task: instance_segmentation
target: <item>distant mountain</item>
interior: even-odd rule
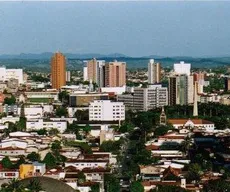
[[[83,54],[65,53],[63,54],[69,59],[83,59],[100,58],[122,58],[128,58],[128,56],[124,55],[125,54],[115,53],[106,55],[94,53]],[[52,52],[45,52],[43,53],[36,54],[30,53],[25,53],[17,54],[13,55],[7,54],[0,55],[0,59],[36,59],[40,60],[43,59],[50,59],[53,54]]]

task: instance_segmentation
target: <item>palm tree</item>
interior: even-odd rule
[[[29,184],[28,184],[26,188],[30,190],[32,192],[39,192],[43,190],[43,189],[39,180],[33,179],[32,179]]]
[[[10,190],[8,191],[15,192],[22,192],[23,190],[23,188],[19,181],[20,180],[15,179],[11,179],[13,180],[9,181],[6,187],[7,191]]]
[[[189,157],[189,151],[191,148],[191,147],[193,144],[191,137],[187,136],[183,142],[181,144],[181,151],[187,156],[188,155]],[[189,158],[190,160],[190,157]]]

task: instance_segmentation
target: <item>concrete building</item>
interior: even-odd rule
[[[161,67],[160,63],[156,63],[155,64],[154,59],[150,59],[149,63],[148,64],[148,83],[151,84],[160,83],[161,79]]]
[[[26,124],[26,128],[29,132],[30,131],[36,130],[43,129],[49,130],[53,128],[59,130],[60,133],[62,133],[66,130],[67,126],[67,122],[65,121],[45,121],[42,119],[34,119],[36,120],[29,119],[31,120],[27,120]]]
[[[0,68],[0,81],[8,81],[10,79],[17,79],[19,84],[23,84],[24,83],[23,74],[23,70],[21,69],[7,69],[5,68],[7,67],[3,66],[1,67]]]
[[[66,82],[70,82],[71,80],[71,72],[70,71],[66,71]]]
[[[125,107],[123,103],[121,102],[112,102],[109,100],[96,100],[92,102],[91,102],[89,106],[89,120],[92,121],[121,121],[125,120]]]
[[[104,87],[105,77],[105,61],[103,60],[96,60],[95,58],[93,59],[88,61],[84,61],[85,65],[85,68],[84,66],[83,71],[84,81],[90,81],[90,80],[94,83],[95,83],[100,87]]]
[[[119,62],[116,61],[112,62],[106,63],[105,68],[105,87],[121,87],[125,85],[126,85],[126,63],[124,62]]]
[[[131,94],[118,95],[118,101],[119,101],[123,102],[127,109],[138,110],[143,111],[147,111],[151,109],[160,107],[168,105],[168,91],[166,87],[162,87],[162,85],[161,84],[157,84],[155,85],[151,85],[147,88],[134,88],[134,92]]]
[[[225,91],[230,91],[230,78],[229,77],[225,77],[224,82],[225,80]]]
[[[51,78],[52,88],[55,89],[60,89],[61,87],[66,85],[66,61],[65,57],[62,53],[58,52],[53,55],[51,59]]]
[[[90,102],[93,102],[95,100],[108,100],[109,98],[109,97],[108,93],[90,93],[76,94],[72,93],[74,94],[70,94],[69,99],[69,103],[70,107],[85,106],[89,106]]]
[[[184,61],[180,61],[180,63],[175,63],[174,66],[174,73],[179,74],[183,74],[190,75],[191,65],[190,63],[185,63]]]
[[[182,74],[180,75],[176,75],[169,77],[169,104],[172,105],[177,105],[175,104],[181,105],[185,105],[193,103],[193,99],[194,94],[193,93],[194,89],[193,80],[193,76],[191,75]]]

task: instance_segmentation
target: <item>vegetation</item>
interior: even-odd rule
[[[151,190],[150,192],[186,192],[186,190],[178,186],[173,186],[161,185],[157,185],[157,187],[156,188]]]
[[[11,97],[6,97],[4,100],[4,104],[12,105],[16,103],[16,99],[12,94]]]
[[[34,162],[35,161],[40,161],[40,155],[39,154],[35,152],[31,152],[31,153],[27,155],[27,159],[30,161]]]
[[[63,116],[66,117],[68,113],[66,108],[64,107],[60,107],[56,109],[56,116],[61,117]]]
[[[144,192],[144,188],[142,184],[140,184],[142,183],[138,181],[134,181],[133,183],[132,181],[130,188],[130,192]]]

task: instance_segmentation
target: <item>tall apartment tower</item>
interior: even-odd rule
[[[58,52],[54,54],[51,59],[51,78],[52,88],[56,89],[60,89],[61,87],[66,85],[66,61],[65,57],[62,53]]]
[[[175,104],[181,105],[185,105],[193,103],[194,99],[194,93],[193,95],[194,90],[193,83],[193,76],[191,75],[182,74],[180,75],[176,75],[169,77],[169,105],[177,105]]]
[[[224,81],[225,85],[225,91],[229,91],[230,89],[230,78],[229,77],[225,77]]]
[[[97,84],[100,87],[104,87],[105,77],[105,61],[103,60],[96,60],[95,58],[93,59],[88,61],[84,61],[85,65],[84,69],[83,67],[84,78],[85,82],[87,80]]]
[[[125,85],[126,83],[126,64],[125,62],[121,62],[113,61],[115,62],[110,62],[105,64],[105,87],[120,87]]]
[[[148,64],[148,83],[151,84],[160,83],[161,79],[161,67],[160,63],[156,63],[155,64],[154,59],[150,59],[149,63]]]

